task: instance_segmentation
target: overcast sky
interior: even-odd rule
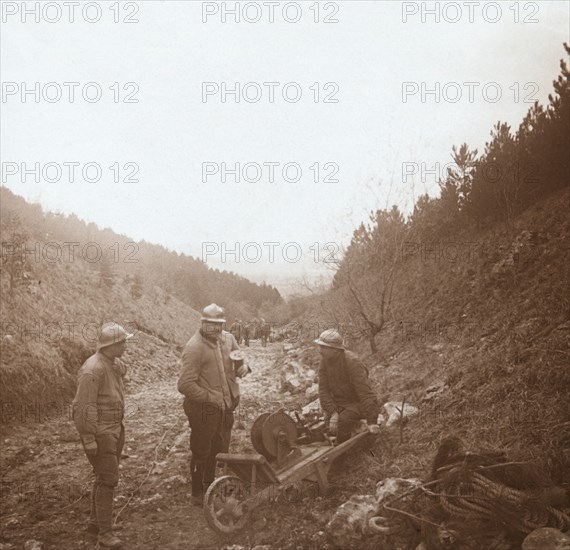
[[[3,2],[1,37],[1,78],[3,82],[1,148],[4,186],[47,209],[78,216],[119,232],[200,257],[207,242],[210,264],[270,282],[317,271],[313,243],[348,243],[352,231],[370,210],[396,203],[408,211],[415,195],[438,190],[434,174],[402,180],[402,163],[448,163],[452,145],[464,142],[481,151],[493,125],[500,119],[517,127],[533,99],[546,103],[568,38],[569,2],[480,2],[470,15],[467,4],[439,2],[439,23],[423,11],[437,7],[435,2],[353,1],[291,3],[283,15],[284,2],[275,7],[272,24],[268,5],[252,1],[238,24],[231,13],[221,13],[235,2],[144,1],[120,3],[104,2],[81,3],[70,23],[68,6],[52,4],[22,23],[22,7],[33,8],[34,2]],[[222,162],[229,168],[255,162],[263,169],[258,182],[254,163],[238,183],[230,172],[222,182]],[[235,250],[235,243],[250,244],[246,253],[252,263],[227,255],[221,266],[223,246]],[[233,89],[237,82],[249,100],[221,94],[222,83]],[[21,162],[30,169],[41,162],[40,182],[28,173],[22,183]],[[31,90],[39,83],[39,103],[32,91],[22,101],[22,82]],[[433,90],[438,81],[441,94],[421,97],[422,86]],[[74,182],[69,182],[69,162],[79,162]],[[74,102],[70,102],[67,82],[77,82]],[[273,242],[274,263],[269,262],[268,242]],[[269,164],[274,162],[274,183],[269,182]],[[81,171],[91,161],[86,175],[93,181],[85,181]],[[102,98],[94,100],[99,85]],[[498,88],[502,97],[493,103]],[[304,259],[295,262],[299,249]],[[283,262],[284,252],[293,262]],[[403,82],[408,94],[403,101]]]

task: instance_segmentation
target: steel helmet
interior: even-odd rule
[[[328,329],[321,333],[318,339],[314,340],[316,344],[327,347],[344,350],[345,348],[342,336],[341,337],[340,333],[333,329]]]
[[[120,325],[114,322],[110,322],[102,325],[97,345],[97,350],[121,342],[129,339],[134,335],[129,333]]]
[[[225,323],[226,321],[224,318],[224,309],[214,303],[207,306],[203,309],[202,314],[201,321],[211,322],[216,323]]]

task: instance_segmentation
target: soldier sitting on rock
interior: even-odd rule
[[[378,433],[380,429],[376,422],[380,409],[376,395],[372,389],[368,377],[368,370],[358,356],[345,348],[342,337],[338,332],[332,329],[327,329],[314,342],[319,345],[319,349],[321,356],[321,363],[319,371],[319,399],[328,421],[329,432],[337,435],[337,445],[351,438],[351,432],[363,417],[367,420],[370,433]]]

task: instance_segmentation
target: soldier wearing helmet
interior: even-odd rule
[[[271,324],[266,322],[265,319],[261,318],[260,321],[260,333],[261,343],[263,347],[266,347],[267,343],[268,342],[271,330]]]
[[[319,397],[321,405],[327,417],[330,432],[337,434],[338,445],[350,438],[352,429],[357,425],[362,418],[367,420],[370,432],[374,433],[378,432],[377,418],[380,411],[376,394],[372,390],[368,377],[368,370],[356,354],[346,350],[342,337],[336,330],[329,329],[321,333],[318,339],[314,341],[318,345],[321,356],[321,363],[319,373]]]
[[[236,318],[234,323],[231,325],[230,330],[231,333],[234,337],[239,346],[240,343],[241,345],[242,335],[242,321]]]
[[[249,371],[243,363],[235,365],[230,356],[231,352],[240,349],[233,335],[222,328],[225,322],[223,309],[214,303],[203,309],[201,327],[187,343],[182,353],[182,368],[177,390],[185,396],[184,407],[191,429],[190,445],[192,453],[191,461],[192,503],[196,505],[202,505],[204,492],[214,479],[217,453],[227,451],[229,447],[231,431],[234,420],[233,412],[239,402],[239,386],[235,376],[242,377]]]
[[[124,413],[124,399],[123,378],[127,370],[116,363],[114,359],[122,357],[127,345],[127,341],[133,336],[117,323],[107,323],[102,326],[98,341],[96,353],[87,359],[79,370],[76,396],[73,402],[73,419],[80,436],[87,457],[93,468],[95,478],[91,498],[91,509],[87,533],[98,536],[99,546],[103,548],[119,548],[122,541],[112,532],[113,505],[114,489],[118,483],[119,473],[119,461],[124,443],[124,427],[122,422]]]

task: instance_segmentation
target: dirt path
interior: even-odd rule
[[[182,401],[174,379],[145,387],[142,391],[127,396],[126,441],[121,469],[120,484],[116,493],[115,509],[117,533],[127,543],[124,547],[141,550],[170,549],[225,548],[230,541],[225,541],[208,528],[201,509],[189,505],[189,428],[181,405]],[[42,550],[73,550],[94,548],[94,543],[84,537],[83,532],[88,515],[91,472],[70,418],[69,406],[52,406],[50,420],[41,422],[30,409],[23,414],[25,422],[16,422],[17,414],[2,424],[0,539],[0,550],[16,550],[32,539],[43,543]],[[285,404],[279,392],[279,379],[271,368],[275,360],[282,352],[281,344],[269,344],[265,349],[255,340],[250,348],[243,348],[253,372],[241,384],[242,400],[234,428],[231,452],[250,450],[249,429],[258,414],[292,402],[292,397]]]

